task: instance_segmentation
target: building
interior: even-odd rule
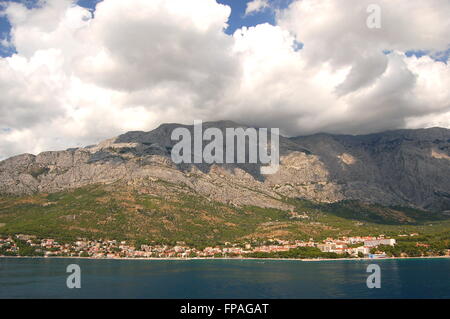
[[[376,247],[380,245],[386,245],[393,246],[396,244],[396,240],[394,239],[377,239],[373,240],[365,240],[364,242],[364,246],[371,247]]]
[[[319,244],[318,243],[317,248],[323,252],[334,252],[336,248],[337,247],[333,244]]]
[[[350,248],[346,251],[350,254],[356,256],[358,256],[359,253],[364,254],[362,255],[366,256],[370,254],[370,249],[369,247],[361,246],[360,247],[354,248]]]

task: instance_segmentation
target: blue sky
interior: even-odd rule
[[[217,2],[230,6],[232,9],[231,15],[229,19],[229,28],[225,31],[230,34],[231,34],[237,29],[243,26],[247,26],[248,27],[267,22],[267,23],[274,24],[275,20],[275,12],[270,9],[266,9],[263,11],[245,16],[245,12],[248,1],[236,0],[220,0]],[[291,0],[270,0],[272,7],[280,9],[285,8],[293,1]]]
[[[274,10],[268,8],[260,12],[250,14],[246,16],[245,12],[247,4],[251,0],[218,0],[218,2],[230,6],[232,10],[230,18],[228,22],[229,26],[225,33],[232,34],[237,29],[243,26],[252,26],[263,23],[275,24],[275,14]],[[0,17],[0,39],[10,39],[9,34],[11,26],[5,17]],[[281,9],[286,7],[294,0],[269,0],[272,6],[272,7]],[[78,0],[78,5],[94,10],[97,3],[103,0]],[[0,45],[0,57],[11,56],[15,52],[14,48],[5,47]],[[29,7],[35,6],[38,0],[8,0],[4,2],[16,2],[25,4]]]
[[[438,52],[431,55],[431,56],[434,60],[439,61],[446,63],[448,60],[450,56],[450,48],[446,51]],[[411,56],[415,56],[419,58],[423,56],[431,54],[430,53],[430,52],[426,50],[421,50],[419,51],[409,51],[405,52],[405,55],[409,57]]]

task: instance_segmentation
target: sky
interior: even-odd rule
[[[22,153],[33,153],[90,145],[132,130],[148,131],[165,122],[192,124],[194,120],[230,120],[260,127],[278,127],[283,134],[291,136],[323,132],[345,134],[363,134],[402,128],[443,127],[450,128],[450,1],[446,0],[249,0],[126,0],[50,0],[0,1],[0,159]],[[379,9],[379,28],[370,28],[366,21],[374,17],[368,7],[375,3]]]

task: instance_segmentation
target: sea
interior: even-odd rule
[[[390,298],[450,298],[450,258],[421,259],[333,260],[327,261],[272,260],[107,260],[60,258],[0,258],[0,298],[76,298],[123,298],[216,299],[235,299],[324,298],[357,299]],[[78,265],[80,272],[79,280],[80,288],[68,288],[67,281],[72,272],[67,272],[69,265]],[[372,264],[379,265],[379,278],[380,288],[368,288],[367,282]]]

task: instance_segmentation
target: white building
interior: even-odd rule
[[[375,239],[377,240],[372,240],[364,241],[364,246],[371,247],[375,247],[381,245],[386,245],[393,246],[396,244],[396,240],[394,239]]]

